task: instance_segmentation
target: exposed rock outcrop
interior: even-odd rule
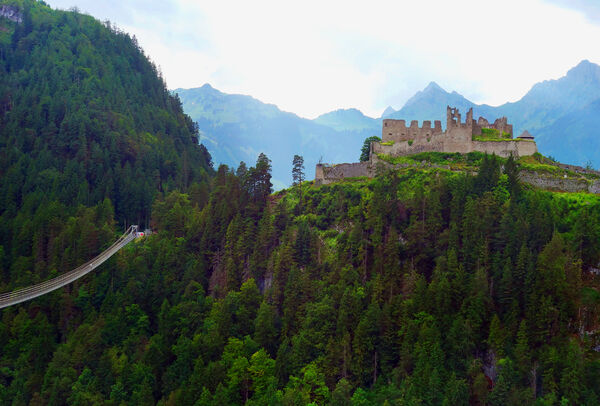
[[[18,23],[22,23],[23,21],[23,15],[20,9],[16,7],[7,5],[1,5],[0,8],[0,17],[3,17],[11,21]]]

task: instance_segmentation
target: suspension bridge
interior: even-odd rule
[[[137,237],[137,225],[132,225],[119,239],[99,255],[80,266],[68,272],[50,280],[24,288],[10,292],[0,294],[0,308],[8,307],[29,300],[56,290],[84,276],[98,267],[106,261],[113,255]]]

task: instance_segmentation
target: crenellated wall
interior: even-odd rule
[[[492,125],[485,118],[480,117],[476,122],[473,118],[473,108],[469,109],[466,115],[466,119],[463,123],[458,109],[447,106],[447,117],[446,130],[442,131],[441,122],[437,120],[432,128],[431,121],[424,121],[422,127],[418,127],[418,122],[413,120],[407,128],[405,120],[397,120],[387,119],[383,121],[381,143],[373,142],[371,150],[374,154],[387,154],[393,156],[407,155],[427,151],[450,152],[466,153],[476,151],[492,153],[504,157],[511,155],[520,156],[531,155],[538,151],[536,145],[532,140],[512,139],[513,129],[506,117],[497,118]],[[481,136],[484,128],[497,130],[500,137],[507,133],[510,138],[504,140],[482,141],[473,141],[474,137]]]
[[[316,169],[315,183],[319,185],[333,183],[346,178],[373,177],[382,170],[412,167],[440,168],[450,170],[449,166],[438,165],[427,162],[417,163],[408,163],[393,165],[380,159],[377,155],[401,156],[424,152],[450,152],[463,154],[478,151],[507,158],[511,155],[516,157],[534,155],[537,151],[536,143],[530,138],[512,138],[513,129],[505,117],[499,118],[492,125],[482,116],[475,122],[471,108],[467,113],[465,122],[462,122],[458,109],[447,106],[447,131],[442,131],[440,120],[435,122],[433,128],[430,121],[424,121],[422,127],[418,127],[418,122],[413,120],[407,128],[405,120],[384,119],[382,127],[382,142],[372,142],[369,161],[357,163],[347,163],[335,165],[317,164]],[[571,174],[563,177],[529,171],[521,171],[520,177],[523,182],[540,188],[558,191],[600,193],[600,180],[590,180],[589,174],[600,176],[600,173],[583,168],[559,164],[555,164],[560,168],[568,170]],[[473,139],[482,135],[482,128],[494,129],[498,131],[498,138],[484,141]],[[501,139],[507,132],[511,138]]]
[[[436,120],[433,127],[431,125],[431,121],[424,121],[422,127],[418,127],[418,121],[413,120],[408,128],[404,119],[402,120],[384,119],[382,127],[382,142],[397,142],[420,139],[425,139],[444,134],[443,133],[441,122],[442,121]]]

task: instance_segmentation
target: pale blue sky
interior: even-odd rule
[[[109,20],[136,37],[151,59],[160,66],[169,87],[198,87],[207,82],[224,92],[249,94],[265,102],[276,104],[282,109],[310,118],[334,109],[355,107],[372,116],[379,116],[387,104],[399,109],[407,99],[433,80],[449,91],[455,90],[475,102],[495,105],[520,99],[535,82],[561,77],[583,58],[600,64],[600,49],[595,44],[600,35],[600,7],[597,0],[448,0],[394,1],[306,0],[294,2],[274,0],[233,1],[155,0],[46,0],[53,7],[65,9],[75,7],[102,20]]]

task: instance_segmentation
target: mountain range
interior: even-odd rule
[[[600,92],[600,66],[585,60],[568,71],[564,77],[535,84],[525,96],[518,101],[495,106],[474,103],[455,91],[448,92],[433,81],[408,100],[399,111],[389,106],[379,118],[371,118],[356,109],[342,109],[330,112],[311,120],[280,110],[272,104],[265,104],[249,96],[224,94],[208,85],[193,89],[176,89],[186,113],[199,123],[202,141],[210,151],[215,161],[235,167],[242,161],[252,163],[260,152],[265,152],[273,161],[273,175],[276,189],[291,184],[291,162],[294,154],[304,155],[307,175],[309,179],[314,175],[314,164],[321,160],[332,163],[357,161],[364,138],[374,135],[380,135],[382,118],[413,120],[440,120],[445,127],[446,105],[460,108],[464,118],[467,109],[474,108],[474,117],[482,116],[491,121],[505,115],[513,125],[515,137],[526,129],[535,136],[541,153],[567,163],[600,167],[600,156],[597,152],[600,139]]]
[[[259,153],[264,152],[272,161],[273,177],[272,181],[276,189],[287,187],[291,182],[291,167],[294,154],[298,154],[304,156],[307,179],[313,178],[315,165],[320,159],[324,162],[341,162],[358,160],[361,146],[366,136],[377,134],[378,120],[373,119],[361,120],[359,116],[366,117],[357,110],[330,113],[315,120],[304,119],[292,113],[280,111],[275,105],[263,103],[249,96],[225,94],[207,84],[197,89],[176,89],[186,112],[199,124],[201,142],[208,148],[215,163],[224,163],[232,167],[237,167],[241,161],[251,164],[255,162]],[[343,130],[336,130],[333,126],[346,120],[351,114],[352,118]]]

